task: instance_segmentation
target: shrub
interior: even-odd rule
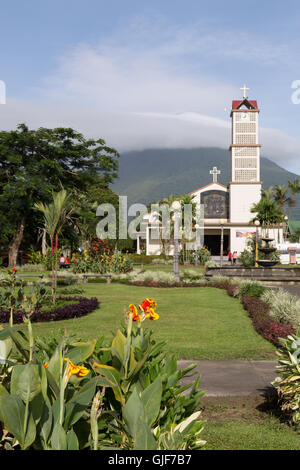
[[[260,282],[256,281],[246,280],[240,281],[237,286],[236,294],[239,298],[246,297],[259,297],[263,294],[266,289]]]
[[[285,339],[279,339],[281,348],[277,353],[279,356],[279,366],[277,367],[280,377],[277,377],[272,384],[277,390],[280,408],[289,416],[292,423],[298,427],[300,426],[300,327],[297,332],[298,333],[291,334]]]
[[[242,303],[244,307],[248,312],[253,324],[254,329],[262,336],[266,339],[271,342],[276,346],[280,345],[279,341],[279,337],[286,337],[294,331],[290,325],[278,323],[274,322],[269,315],[270,308],[269,305],[259,298],[253,297],[242,297]]]
[[[65,320],[84,316],[90,313],[99,306],[99,301],[95,298],[73,297],[57,297],[57,302],[61,301],[67,303],[65,305],[46,310],[40,306],[37,306],[31,316],[31,322],[44,322]],[[13,318],[14,324],[19,324],[23,322],[24,316],[24,310],[20,308],[14,311]],[[10,319],[10,310],[7,308],[0,308],[0,323],[8,323]]]
[[[39,272],[39,273],[47,271],[45,265],[40,263],[40,264],[27,263],[21,267],[18,268],[18,272],[21,273]]]
[[[280,323],[286,323],[290,325],[294,328],[297,328],[300,324],[300,300],[283,289],[266,289],[262,296],[262,300],[267,303],[270,307],[269,315],[275,322]]]
[[[236,292],[237,293],[238,286],[234,284],[229,284],[227,287],[227,294],[232,297],[236,297],[237,296]]]
[[[212,260],[207,260],[209,261],[205,261],[204,265],[209,268],[219,267],[219,265],[216,261]]]

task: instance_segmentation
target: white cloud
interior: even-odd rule
[[[254,62],[263,59],[269,62],[286,59],[286,45],[269,45],[245,33],[217,32],[213,35],[198,24],[187,29],[163,28],[156,29],[141,19],[136,26],[122,33],[115,39],[109,39],[95,47],[82,44],[60,57],[58,67],[51,75],[45,78],[39,89],[32,89],[31,93],[36,97],[35,101],[7,100],[6,106],[1,106],[0,123],[1,128],[9,129],[21,122],[26,122],[32,127],[49,126],[70,126],[88,136],[105,138],[107,144],[121,151],[148,148],[188,148],[206,146],[228,148],[231,139],[229,111],[232,99],[241,96],[240,90],[233,83],[225,83],[221,76],[213,79],[199,69],[199,58],[216,57],[230,57],[243,59],[251,41],[252,48],[248,52],[248,58]],[[289,136],[276,129],[261,129],[262,153],[287,168],[295,165],[294,170],[300,172],[300,167],[294,157],[300,153],[300,140]],[[186,67],[185,56],[194,54],[194,60]],[[239,42],[239,49],[233,46]],[[195,69],[190,65],[195,61]]]

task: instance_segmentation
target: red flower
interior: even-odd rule
[[[17,272],[17,269],[14,267],[12,270],[14,274]]]

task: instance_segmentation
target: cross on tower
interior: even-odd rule
[[[214,169],[210,170],[210,174],[214,175],[213,176],[213,182],[217,182],[217,175],[218,175],[222,172],[216,168],[218,167],[214,167],[212,168]]]
[[[245,84],[244,86],[239,89],[243,90],[243,98],[247,98],[246,91],[251,89],[249,88],[247,88]]]

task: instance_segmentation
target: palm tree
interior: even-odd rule
[[[284,221],[284,214],[282,209],[280,205],[277,201],[272,200],[265,197],[262,197],[259,202],[253,205],[250,212],[257,214],[251,221],[252,224],[257,219],[258,219],[262,228],[266,229],[267,233],[270,227],[278,224]]]
[[[50,204],[36,203],[34,207],[44,214],[44,231],[49,234],[51,245],[51,253],[55,255],[52,258],[53,289],[56,289],[57,285],[57,258],[56,254],[58,247],[58,238],[66,222],[70,217],[74,209],[71,204],[70,194],[68,194],[66,190],[63,189],[57,193],[53,193],[53,199]],[[55,241],[55,250],[54,247],[54,239]]]
[[[296,178],[295,177],[293,181],[288,181],[288,187],[291,193],[291,199],[290,197],[288,201],[289,207],[289,220],[293,219],[292,218],[292,208],[294,207],[295,203],[295,194],[299,193],[300,191],[300,183],[298,179]]]
[[[267,189],[263,188],[261,190],[261,197],[266,199],[271,200],[274,194],[274,188],[275,187],[271,186]]]
[[[289,199],[287,195],[288,187],[283,185],[276,185],[275,188],[274,200],[279,204],[283,211],[283,209],[285,204],[288,200]]]

